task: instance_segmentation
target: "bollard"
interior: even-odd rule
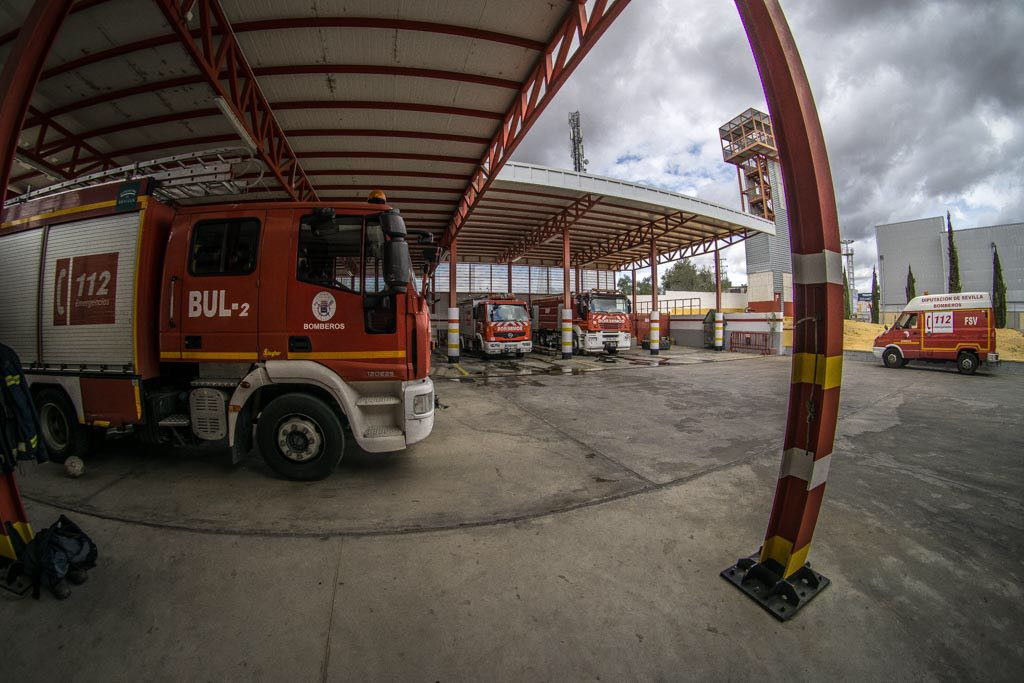
[[[572,324],[572,309],[561,308],[561,337],[562,359],[571,359],[573,352],[573,346],[572,339],[573,335]]]
[[[656,311],[652,311],[650,317],[650,351],[651,355],[658,355],[660,347],[660,314]]]
[[[448,308],[448,336],[447,345],[448,363],[458,363],[460,354],[459,323],[459,308]]]
[[[714,346],[716,350],[724,350],[724,314],[717,311],[715,312],[714,333]]]

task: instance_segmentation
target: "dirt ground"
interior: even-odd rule
[[[876,336],[882,333],[885,325],[846,320],[844,328],[844,349],[855,351],[871,351],[873,342]],[[998,329],[996,347],[1001,359],[1017,361],[1024,361],[1024,334],[1014,329]]]

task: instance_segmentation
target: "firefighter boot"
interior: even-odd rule
[[[87,572],[85,568],[72,567],[66,575],[67,581],[74,585],[80,585],[86,582],[88,578]]]
[[[50,584],[50,590],[57,600],[64,600],[71,596],[71,589],[66,580],[62,579]]]

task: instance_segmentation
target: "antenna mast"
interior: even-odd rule
[[[851,300],[855,299],[856,288],[855,284],[853,252],[853,246],[854,240],[850,239],[841,239],[841,244],[844,250],[841,255],[846,258],[846,269]]]
[[[585,157],[584,151],[580,111],[570,112],[568,118],[570,130],[570,148],[573,164],[573,170],[576,172],[586,172],[586,168],[588,161]]]

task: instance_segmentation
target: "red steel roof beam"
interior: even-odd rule
[[[227,104],[237,120],[255,144],[257,154],[293,200],[316,200],[316,192],[301,166],[259,86],[254,73],[240,47],[229,22],[217,0],[200,0],[195,7],[189,0],[183,4],[178,0],[155,0],[186,51],[200,71],[206,82]],[[198,13],[201,37],[197,43],[189,27],[189,20]],[[226,71],[227,85],[222,81],[222,75]]]
[[[648,245],[653,241],[694,219],[697,215],[692,215],[687,219],[685,212],[679,211],[647,223],[627,232],[585,249],[578,252],[573,260],[573,265],[583,265],[592,261],[604,258],[628,249]]]
[[[71,8],[72,0],[37,0],[29,11],[27,18],[21,27],[0,74],[0,91],[3,95],[0,101],[0,208],[4,202],[23,122],[43,66],[53,42]]]
[[[447,246],[456,239],[464,223],[473,211],[485,191],[493,182],[501,169],[554,96],[597,41],[628,4],[629,0],[596,0],[588,16],[585,0],[577,0],[541,55],[531,73],[520,87],[519,92],[466,188],[462,199],[441,245]]]
[[[504,262],[511,262],[525,255],[533,248],[544,243],[553,238],[560,235],[575,224],[594,206],[603,198],[599,195],[587,194],[572,203],[553,216],[544,221],[538,228],[507,251],[500,260]]]

